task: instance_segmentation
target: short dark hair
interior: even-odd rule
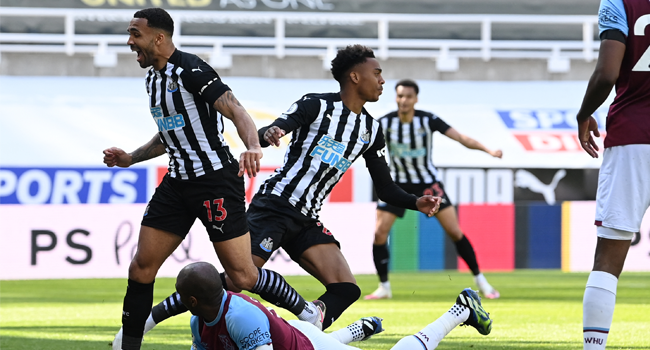
[[[411,87],[413,88],[417,96],[419,93],[419,87],[416,82],[410,79],[403,79],[399,81],[396,83],[395,88],[396,91],[399,86]]]
[[[171,37],[174,31],[174,24],[173,20],[167,11],[161,8],[149,8],[137,11],[134,15],[134,18],[140,18],[147,19],[147,23],[148,27],[160,29],[164,31]]]
[[[354,66],[365,62],[367,58],[375,58],[373,50],[363,45],[356,44],[347,46],[345,49],[338,50],[337,55],[331,62],[331,71],[334,78],[336,80],[340,83],[344,82],[343,78]]]

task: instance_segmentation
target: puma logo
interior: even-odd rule
[[[566,171],[563,169],[558,170],[554,176],[550,184],[544,184],[533,174],[525,170],[519,169],[515,174],[515,186],[522,188],[527,188],[533,192],[542,194],[547,204],[552,205],[556,203],[555,190],[560,180],[566,176]]]
[[[223,226],[226,224],[222,224],[221,227],[220,227],[216,225],[212,225],[212,228],[217,230],[221,231],[222,235],[224,233],[223,228]]]
[[[194,68],[193,67],[192,72],[198,72],[196,71],[201,72],[203,71],[199,68],[201,67],[196,67],[198,68]]]

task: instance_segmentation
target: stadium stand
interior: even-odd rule
[[[165,7],[175,16],[178,26],[175,42],[205,58],[225,76],[248,76],[286,78],[327,78],[329,74],[326,69],[336,49],[350,43],[361,43],[375,48],[388,78],[415,76],[421,79],[456,80],[585,80],[593,69],[598,47],[596,24],[597,0],[561,1],[450,0],[414,1],[384,0],[246,0],[62,0],[55,3],[43,0],[4,0],[0,8],[0,75],[141,76],[138,66],[118,62],[131,59],[123,33],[135,9],[151,6]]]

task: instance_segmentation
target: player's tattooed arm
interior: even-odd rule
[[[165,147],[157,133],[148,143],[140,147],[131,153],[127,153],[121,149],[116,147],[112,147],[104,150],[104,163],[109,167],[117,166],[120,167],[128,167],[133,164],[160,156],[166,152]]]
[[[257,129],[252,118],[229,89],[221,95],[215,102],[213,106],[218,112],[233,122],[238,132],[239,137],[245,143],[247,150],[240,155],[240,164],[239,176],[241,176],[246,172],[250,177],[254,177],[260,169],[260,160],[263,156],[257,133]]]
[[[131,164],[133,164],[154,158],[166,153],[165,147],[157,133],[148,143],[140,147],[134,151],[130,154],[132,158]]]

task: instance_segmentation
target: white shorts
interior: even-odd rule
[[[341,343],[336,339],[328,334],[324,333],[311,323],[299,320],[289,320],[288,323],[309,338],[315,350],[361,350],[358,348]]]
[[[597,204],[595,221],[597,226],[615,229],[616,230],[597,230],[599,237],[624,240],[632,239],[633,233],[639,232],[643,216],[650,205],[650,145],[640,144],[616,146],[605,149],[601,168],[599,172],[598,188],[596,198]]]

